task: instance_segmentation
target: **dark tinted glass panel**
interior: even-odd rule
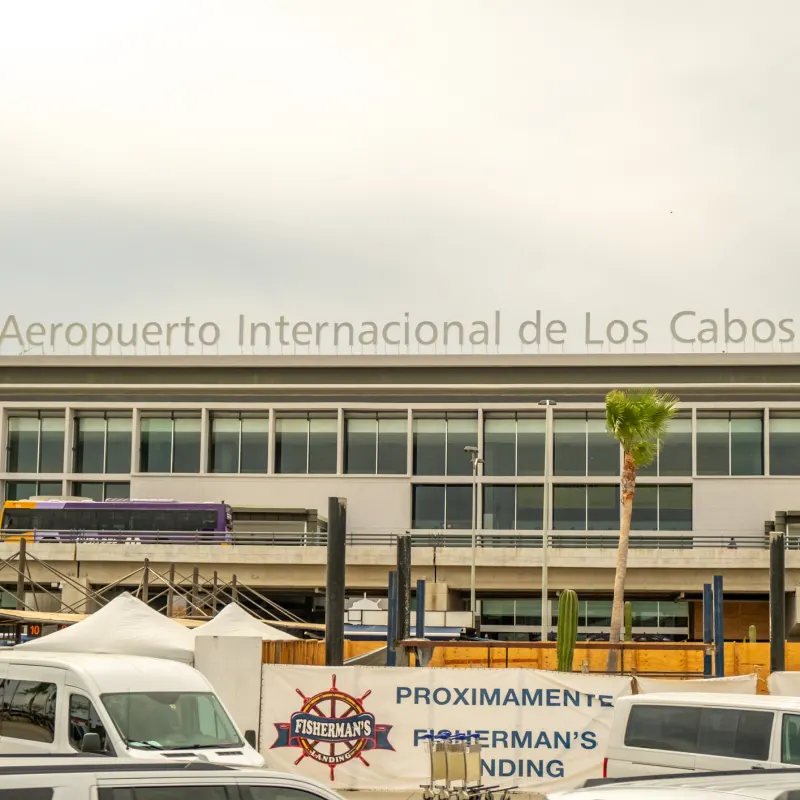
[[[591,627],[609,628],[611,623],[612,602],[603,600],[587,600],[587,619],[586,624]]]
[[[406,474],[408,470],[407,463],[407,418],[389,417],[378,417],[378,474]]]
[[[211,449],[210,468],[212,472],[229,473],[239,473],[240,418],[216,417],[211,420]]]
[[[774,712],[719,708],[702,708],[700,727],[698,738],[698,753],[734,758],[739,758],[759,761],[768,760]]]
[[[96,501],[102,501],[104,498],[104,490],[103,483],[99,482],[79,482],[73,483],[73,492],[76,496],[90,499]]]
[[[659,601],[659,628],[687,628],[689,620],[688,617],[688,603],[684,602],[677,602]]]
[[[632,623],[634,627],[653,628],[658,626],[659,603],[656,601],[633,601],[632,606]]]
[[[105,751],[108,745],[107,733],[103,724],[92,703],[85,696],[72,694],[69,701],[69,730],[68,734],[70,743],[73,748],[80,752],[82,748],[83,737],[88,733],[95,733],[99,736],[102,750]]]
[[[558,530],[586,530],[586,487],[582,485],[558,485],[553,487],[553,529]]]
[[[516,625],[536,626],[541,624],[541,600],[525,599],[519,599],[515,601],[515,617]]]
[[[43,473],[59,473],[64,471],[64,421],[63,417],[43,417],[41,421],[41,435],[39,471]]]
[[[242,800],[322,800],[319,795],[299,790],[284,787],[262,786],[248,786],[240,785],[242,796]]]
[[[787,414],[772,412],[769,424],[770,466],[770,475],[800,475],[800,414],[795,413]]]
[[[239,796],[232,787],[190,784],[183,786],[173,780],[163,786],[137,786],[133,788],[98,788],[98,800],[239,800]]]
[[[75,457],[75,471],[81,473],[103,473],[105,465],[105,442],[106,420],[101,417],[80,417],[75,420],[75,440],[76,444]]]
[[[28,482],[10,481],[6,483],[6,500],[24,500],[30,497],[38,494],[37,489],[37,484],[34,482]]]
[[[488,625],[505,626],[513,626],[515,623],[515,600],[488,599],[481,602],[481,618],[483,623]]]
[[[698,416],[697,423],[697,474],[702,475],[729,475],[729,427],[730,423],[727,414],[723,417]]]
[[[660,448],[658,456],[658,471],[661,476],[690,476],[692,472],[692,423],[690,418],[675,418],[670,423],[666,437]]]
[[[37,488],[37,495],[42,496],[62,496],[62,486],[61,482],[57,482],[39,482]]]
[[[515,486],[490,486],[484,486],[483,505],[483,529],[510,530],[515,529]]]
[[[587,420],[588,442],[588,475],[595,476],[612,476],[620,473],[620,447],[617,441],[606,432],[605,419],[591,417]]]
[[[554,435],[553,474],[557,476],[583,476],[587,474],[586,427],[586,420],[568,418],[564,419],[556,418],[554,422]]]
[[[275,469],[277,473],[298,474],[305,474],[308,470],[308,420],[304,418],[277,418],[276,425],[275,458],[276,462]]]
[[[691,531],[693,524],[692,501],[692,486],[680,486],[664,485],[659,487],[659,524],[660,530],[668,530]]]
[[[254,474],[268,472],[268,455],[269,421],[268,417],[244,417],[241,422],[241,441],[240,472]]]
[[[35,417],[17,417],[11,416],[8,420],[8,472],[28,472],[33,473],[38,472],[39,419]]]
[[[519,485],[517,489],[517,530],[543,530],[543,486],[537,485]]]
[[[618,486],[587,486],[587,526],[589,530],[618,530],[620,523],[620,490]]]
[[[311,417],[309,421],[309,474],[335,474],[337,467],[337,438],[338,422],[336,418],[319,418]]]
[[[445,486],[414,485],[413,494],[412,527],[420,529],[443,529],[445,517]]]
[[[8,680],[3,680],[2,685],[2,711],[0,711],[0,736],[44,743],[53,743],[54,737],[57,692],[55,684],[43,682]]]
[[[377,445],[378,423],[376,418],[356,418],[347,419],[345,423],[345,472],[352,474],[375,474],[377,470]]]
[[[451,529],[472,529],[472,486],[446,486],[446,528]]]
[[[794,714],[784,714],[782,719],[781,752],[781,759],[782,763],[800,766],[800,715]]]
[[[447,421],[443,418],[422,418],[414,420],[414,429],[413,440],[414,444],[413,463],[415,475],[444,475],[446,464],[446,451]],[[467,459],[467,454],[462,452],[463,457]]]
[[[8,800],[51,800],[54,796],[54,789],[42,787],[43,788],[24,788],[0,789],[0,798],[8,798]]]
[[[201,444],[201,420],[197,418],[175,418],[174,423],[173,473],[198,473],[200,468]]]
[[[122,482],[113,482],[105,484],[105,499],[130,499],[130,483]]]
[[[484,466],[484,474],[491,476],[516,476],[516,430],[517,422],[513,417],[499,418],[493,418],[487,417],[484,422],[484,431],[483,456],[485,461]]]
[[[746,418],[733,415],[731,421],[731,475],[763,475],[763,420],[759,418]]]
[[[635,491],[631,524],[631,530],[658,531],[658,487],[650,485],[638,485]]]
[[[144,472],[162,472],[167,473],[171,471],[172,447],[172,420],[168,418],[143,418],[141,422],[140,469]]]
[[[473,447],[477,446],[477,419],[448,418],[447,423],[447,475],[472,475],[472,463],[470,455],[463,449],[468,446]]]
[[[106,472],[112,474],[124,474],[131,472],[132,422],[132,418],[112,417],[107,420]]]
[[[697,752],[697,747],[701,713],[701,707],[666,705],[633,705],[630,711],[625,736],[625,746],[664,750],[676,752]]]
[[[546,425],[544,417],[519,417],[517,425],[517,474],[521,476],[539,476],[544,474],[545,444],[545,431]]]

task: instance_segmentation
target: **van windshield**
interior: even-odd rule
[[[119,733],[128,746],[143,749],[163,749],[174,750],[242,746],[242,742],[232,722],[213,693],[191,692],[141,692],[104,694],[101,699]]]

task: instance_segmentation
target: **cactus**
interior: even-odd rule
[[[632,641],[632,604],[630,601],[626,601],[624,605],[624,641],[628,642]]]
[[[755,644],[757,639],[756,630],[756,625],[750,625],[748,634],[749,642]]]
[[[558,607],[557,652],[557,671],[562,672],[571,672],[573,659],[577,638],[578,616],[578,598],[575,590],[563,590],[559,596]]]

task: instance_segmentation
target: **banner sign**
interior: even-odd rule
[[[734,676],[722,678],[696,679],[672,679],[650,678],[638,676],[635,679],[638,693],[671,692],[683,692],[753,694],[757,694],[757,677],[755,673],[748,675]]]
[[[544,791],[567,787],[600,775],[616,699],[631,692],[630,678],[516,669],[447,669],[328,667],[265,665],[263,671],[261,730],[262,752],[269,768],[302,773],[342,790],[416,790],[429,781],[429,757],[424,736],[442,731],[476,734],[482,745],[483,783]]]

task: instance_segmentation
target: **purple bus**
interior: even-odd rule
[[[30,542],[142,543],[232,544],[232,515],[230,506],[223,503],[188,503],[165,500],[112,500],[108,501],[41,499],[33,498],[25,501],[5,501],[0,517],[0,526],[3,541],[18,541],[23,538]]]

